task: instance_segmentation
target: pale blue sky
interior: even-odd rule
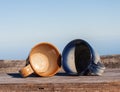
[[[119,43],[120,37],[120,0],[0,0],[0,59],[26,59],[32,47],[36,44],[42,42],[49,42],[53,44],[62,52],[63,49],[66,44],[70,41],[77,38],[86,40],[87,41],[97,50],[100,55],[115,54],[120,54],[120,41]]]

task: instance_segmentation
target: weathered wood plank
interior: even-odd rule
[[[52,77],[39,77],[35,75],[31,75],[31,76],[26,78],[22,78],[18,71],[23,67],[24,67],[26,63],[25,60],[0,60],[0,92],[120,92],[120,55],[111,55],[109,56],[101,56],[102,61],[105,65],[107,69],[106,69],[104,74],[101,76],[73,76],[67,75],[61,68],[61,71],[54,76]]]
[[[71,76],[64,73],[64,72],[56,74],[55,76],[51,77],[44,77],[46,78],[41,77],[31,76],[26,78],[22,78],[19,73],[0,73],[0,91],[5,92],[9,91],[24,92],[30,91],[35,92],[33,91],[40,92],[82,92],[80,91],[85,92],[120,92],[120,68],[116,69],[107,69],[103,75],[101,76]]]
[[[92,84],[88,83],[76,83],[78,84],[74,83],[60,84],[59,83],[55,84],[51,84],[49,83],[47,84],[33,84],[35,85],[31,84],[21,84],[17,85],[19,84],[14,84],[0,85],[0,92],[120,92],[120,84],[116,83],[103,83],[99,84],[93,83]]]
[[[30,77],[24,78],[23,79],[19,73],[0,73],[0,84],[10,84],[8,83],[12,84],[17,83],[21,84],[22,82],[22,84],[27,83],[37,83],[35,84],[40,83],[97,83],[112,82],[120,82],[120,70],[119,68],[117,69],[106,69],[105,73],[101,76],[83,76],[67,75],[66,73],[62,72],[57,73],[55,76],[51,77],[39,77],[35,75],[30,76]]]

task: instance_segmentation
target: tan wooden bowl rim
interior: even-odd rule
[[[41,42],[43,43],[39,43],[32,48],[29,55],[29,61],[31,66],[34,71],[34,73],[35,73],[41,76],[45,77],[45,76],[40,74],[38,71],[34,70],[34,68],[31,62],[31,54],[33,50],[37,47],[41,45],[47,45],[53,48],[54,48],[54,49],[56,52],[59,58],[59,55],[61,58],[61,55],[57,48],[53,45],[51,43],[45,42]],[[61,66],[57,68],[56,71],[55,70],[52,74],[48,75],[49,76],[53,76],[54,75],[60,70]],[[61,62],[61,61],[60,60],[60,62]],[[47,76],[46,76],[46,77],[47,77]]]

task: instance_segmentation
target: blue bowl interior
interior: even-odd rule
[[[62,56],[62,65],[64,69],[67,73],[77,73],[79,74],[83,72],[87,69],[89,65],[91,60],[91,55],[92,57],[91,52],[91,51],[90,47],[88,43],[82,40],[78,39],[76,40],[74,40],[67,44],[63,51]],[[69,57],[69,53],[72,51],[70,50],[74,50],[74,53],[71,53],[74,55],[71,55],[75,58],[71,61],[69,60],[71,59],[68,59],[72,57]],[[76,72],[75,72],[71,66],[73,65],[69,65],[70,63],[69,62],[74,62],[76,70]]]

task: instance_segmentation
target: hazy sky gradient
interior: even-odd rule
[[[120,4],[120,0],[0,0],[0,59],[26,59],[32,47],[36,44],[42,42],[49,42],[53,44],[62,52],[63,49],[66,44],[70,41],[77,38],[86,40],[88,42],[97,50],[100,55],[115,54],[120,54]]]

